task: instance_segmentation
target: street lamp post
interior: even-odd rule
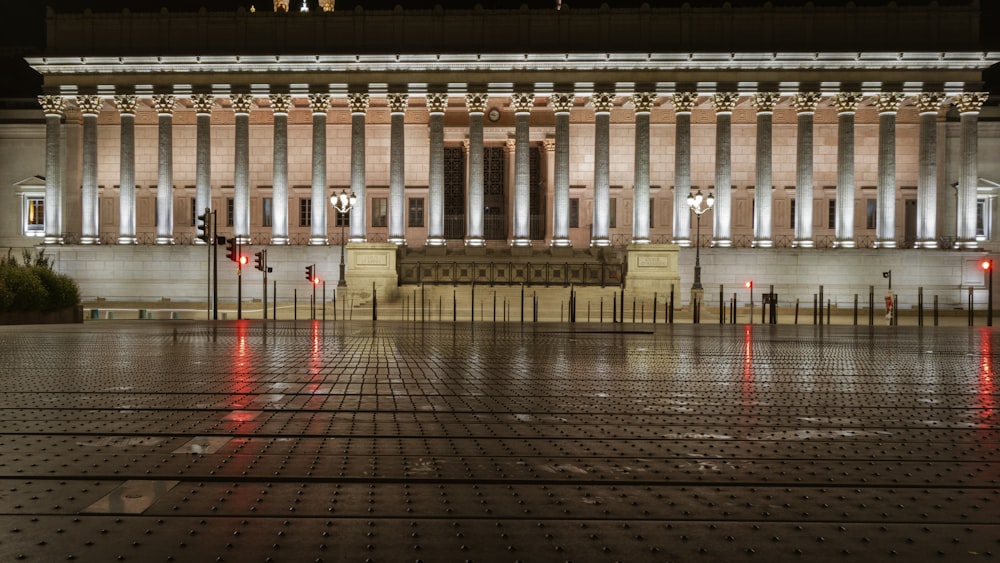
[[[351,211],[356,201],[357,197],[353,192],[349,194],[342,190],[339,194],[331,196],[330,200],[333,207],[341,216],[345,215]],[[345,272],[345,265],[346,243],[344,228],[346,222],[344,218],[340,216],[341,230],[341,245],[342,249],[340,258],[338,287],[346,287]]]
[[[701,282],[700,249],[700,226],[701,216],[712,208],[714,201],[714,197],[711,192],[705,197],[700,190],[696,193],[689,193],[686,201],[690,208],[696,215],[696,258],[694,270],[694,281],[692,287],[692,291],[701,291],[703,288]]]

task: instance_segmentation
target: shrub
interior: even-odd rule
[[[39,311],[48,310],[48,293],[42,281],[31,268],[9,266],[0,269],[4,282],[12,297],[10,304],[7,310],[16,312],[29,311]]]
[[[20,266],[10,250],[5,258],[0,258],[0,312],[53,311],[77,305],[80,301],[79,290],[74,280],[67,276],[54,272],[51,267],[51,261],[41,252],[34,256],[27,249],[23,255],[24,264]]]

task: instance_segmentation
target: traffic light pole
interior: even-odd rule
[[[212,259],[214,271],[212,277],[213,282],[212,299],[213,320],[218,320],[218,247],[217,224],[217,214],[214,210],[211,212],[212,220],[212,236],[211,245]]]
[[[267,262],[267,250],[261,250],[262,259],[263,285],[263,319],[268,320],[268,313],[267,309],[268,301],[267,283],[268,279],[267,275],[268,271]]]
[[[237,297],[237,319],[242,320],[242,265],[240,262],[240,258],[242,255],[242,244],[238,238],[237,239],[236,247],[237,265],[238,290]]]

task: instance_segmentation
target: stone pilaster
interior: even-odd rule
[[[347,95],[351,113],[351,190],[356,196],[356,202],[350,214],[350,242],[367,242],[366,228],[367,212],[365,140],[366,136],[366,114],[370,101],[368,93],[355,93]]]
[[[717,93],[712,96],[712,101],[716,114],[715,189],[715,201],[713,215],[713,228],[714,238],[713,245],[721,247],[732,247],[732,165],[731,150],[732,140],[731,136],[732,118],[732,113],[739,100],[739,93]]]
[[[103,98],[93,95],[77,97],[76,102],[83,116],[82,179],[81,202],[81,244],[99,244],[99,216],[97,174],[97,155],[98,151],[97,130],[97,119],[103,104]]]
[[[235,114],[234,217],[234,236],[240,244],[247,244],[251,243],[249,225],[249,123],[249,116],[254,103],[253,97],[249,94],[235,94],[230,97]]]
[[[978,153],[978,115],[989,94],[983,92],[973,92],[963,93],[955,97],[953,101],[960,113],[960,155],[961,159],[958,192],[957,236],[959,247],[967,249],[974,249],[980,246],[976,238],[977,227]]]
[[[634,176],[634,207],[632,244],[649,244],[650,238],[650,113],[655,104],[656,93],[634,93],[631,99],[634,107],[635,117]]]
[[[512,245],[516,247],[527,247],[531,245],[530,230],[530,174],[529,133],[530,113],[534,104],[534,94],[529,92],[514,93],[511,100],[515,110],[515,173],[514,196],[514,216]]]
[[[196,154],[195,209],[199,215],[212,207],[211,190],[211,113],[215,105],[215,97],[209,94],[199,94],[193,96],[191,100],[196,112]],[[205,244],[201,239],[195,238],[194,243],[199,244]]]
[[[876,248],[896,248],[895,233],[895,207],[896,189],[895,166],[895,125],[896,113],[904,98],[901,93],[882,93],[877,96],[875,104],[879,112],[879,120],[877,206],[876,229]]]
[[[387,98],[390,114],[390,151],[389,174],[389,226],[388,241],[398,245],[406,245],[405,226],[406,203],[405,198],[405,114],[408,104],[408,95],[404,93],[390,93]]]
[[[755,93],[751,98],[751,103],[756,111],[756,157],[755,174],[753,244],[755,247],[766,248],[773,246],[772,233],[773,212],[772,185],[772,131],[773,111],[780,98],[779,94],[768,92]]]
[[[598,247],[610,246],[610,113],[614,103],[614,93],[595,93],[591,100],[595,113],[595,147],[594,170],[594,212],[591,245]]]
[[[62,134],[62,119],[65,113],[66,103],[65,98],[58,96],[40,96],[38,100],[43,109],[46,123],[45,160],[46,181],[45,185],[44,226],[45,231],[44,244],[63,244],[62,223],[62,202],[63,190],[61,174],[62,167],[61,156]]]
[[[555,123],[553,189],[553,237],[550,245],[557,247],[566,247],[571,246],[569,235],[569,176],[570,166],[569,159],[570,137],[569,116],[574,103],[575,96],[571,93],[554,93],[550,98],[550,103],[553,108],[555,116]]]
[[[427,246],[444,246],[446,242],[444,235],[444,117],[448,104],[448,95],[444,93],[432,93],[427,95],[427,106],[429,114],[428,134],[429,138],[428,217],[428,231]]]
[[[272,172],[272,229],[271,244],[278,245],[289,245],[288,214],[288,114],[292,106],[292,97],[288,94],[278,93],[269,95],[270,106],[273,113],[273,149]]]
[[[119,244],[137,244],[136,229],[135,166],[135,114],[138,103],[138,97],[133,95],[117,95],[114,99],[120,114],[120,159],[119,200]]]
[[[672,94],[672,100],[676,114],[675,137],[675,160],[673,210],[673,243],[684,247],[691,246],[690,221],[690,210],[686,202],[687,197],[691,190],[691,112],[697,100],[697,94],[686,92]]]
[[[312,169],[310,199],[311,203],[311,223],[309,245],[328,245],[326,217],[327,197],[327,144],[326,140],[327,118],[330,97],[326,94],[312,93],[308,97],[312,118],[312,142],[311,165]]]
[[[485,246],[484,231],[484,204],[485,200],[484,189],[484,129],[483,118],[488,100],[488,95],[484,93],[469,93],[464,97],[469,115],[468,158],[468,189],[466,246],[479,247]]]
[[[814,246],[813,234],[814,230],[813,210],[814,190],[814,114],[821,97],[819,93],[798,93],[791,99],[797,113],[796,162],[796,202],[793,247],[810,248]]]
[[[176,102],[175,97],[171,95],[153,95],[153,104],[158,116],[158,174],[156,202],[157,230],[156,244],[174,244],[173,232],[174,212],[173,206],[172,141],[172,117]]]
[[[917,96],[916,101],[920,121],[918,165],[919,169],[917,199],[917,236],[916,247],[921,248],[937,248],[937,125],[938,115],[948,99],[943,93],[922,93]]]
[[[838,115],[837,178],[835,220],[835,247],[852,248],[856,246],[854,234],[854,199],[855,195],[854,174],[854,125],[856,108],[862,99],[861,93],[839,93],[833,99]]]

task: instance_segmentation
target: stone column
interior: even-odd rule
[[[429,168],[428,191],[428,233],[427,246],[444,246],[446,243],[444,235],[444,114],[447,108],[448,100],[448,95],[444,93],[432,93],[427,95],[427,105],[429,113]]]
[[[196,112],[196,177],[195,208],[198,215],[212,207],[211,194],[211,113],[215,103],[214,96],[207,94],[200,94],[192,97],[191,99]],[[205,244],[202,240],[197,237],[193,240],[195,244]],[[210,238],[211,233],[207,233]]]
[[[854,199],[855,195],[854,174],[854,122],[856,109],[862,98],[861,93],[839,93],[833,100],[838,113],[837,181],[835,218],[836,218],[834,247],[853,249],[856,245],[854,237]]]
[[[686,247],[691,246],[690,221],[691,212],[687,202],[687,197],[691,191],[691,112],[697,100],[697,93],[674,93],[672,99],[676,115],[675,138],[675,163],[673,209],[673,242],[678,245]]]
[[[247,244],[251,243],[249,225],[249,115],[254,101],[250,94],[233,94],[231,98],[233,108],[235,112],[235,162],[234,185],[234,234],[239,244]]]
[[[135,135],[134,131],[135,115],[138,103],[138,97],[133,95],[117,95],[114,99],[120,114],[120,165],[119,194],[119,244],[136,244],[136,211],[135,180]]]
[[[614,104],[614,93],[595,93],[591,99],[595,112],[595,147],[594,170],[594,211],[591,239],[591,246],[602,247],[610,245],[610,112]]]
[[[351,113],[351,191],[358,197],[350,215],[350,242],[366,242],[366,237],[367,203],[366,188],[365,125],[366,113],[370,102],[368,93],[356,93],[348,95],[348,101]]]
[[[156,244],[174,244],[173,231],[174,213],[173,204],[172,150],[172,114],[176,101],[173,95],[153,95],[153,101],[158,117],[158,174],[156,202],[157,230]]]
[[[62,131],[61,120],[65,113],[65,98],[58,96],[39,96],[39,102],[43,109],[46,121],[46,137],[45,168],[46,178],[44,211],[45,231],[44,244],[63,244],[62,227],[62,194],[63,190],[61,178],[62,161],[61,163]]]
[[[99,215],[97,173],[97,155],[98,151],[97,130],[97,119],[104,101],[100,96],[88,95],[77,97],[77,104],[83,116],[83,141],[82,172],[81,211],[81,235],[80,244],[100,244],[99,231]]]
[[[512,94],[512,103],[515,109],[515,148],[514,203],[513,234],[512,245],[516,247],[526,247],[531,246],[530,232],[530,176],[529,129],[530,113],[534,103],[534,93],[521,92]]]
[[[917,237],[916,248],[938,248],[936,223],[937,213],[937,121],[939,113],[946,100],[944,93],[922,93],[917,96],[916,103],[919,113],[920,126],[919,133],[919,171],[917,197]]]
[[[877,207],[875,248],[896,248],[895,215],[896,182],[895,173],[895,122],[896,114],[904,97],[899,93],[883,93],[878,95],[875,101],[879,116]]]
[[[634,106],[635,116],[634,179],[633,231],[632,244],[648,244],[650,240],[650,140],[650,113],[656,98],[656,93],[635,93],[631,98]]]
[[[754,204],[753,246],[759,248],[768,248],[773,247],[772,233],[773,222],[772,201],[772,132],[773,110],[780,98],[779,93],[761,92],[751,96],[751,102],[756,111],[756,154]]]
[[[716,151],[715,174],[715,201],[713,215],[714,246],[723,247],[732,247],[732,180],[731,147],[731,129],[732,113],[739,99],[739,95],[735,93],[715,93],[712,100],[716,111]]]
[[[558,247],[568,247],[572,245],[569,236],[569,178],[570,164],[569,160],[570,134],[569,118],[574,101],[574,94],[555,93],[549,98],[555,113],[555,127],[553,209],[553,238],[550,245]]]
[[[984,92],[974,92],[957,95],[953,100],[960,113],[960,155],[961,159],[957,203],[957,234],[959,248],[975,249],[980,246],[976,239],[978,172],[978,116],[982,106],[988,98],[988,94]]]
[[[292,105],[292,97],[288,94],[270,94],[269,99],[273,114],[273,147],[272,212],[272,230],[271,245],[289,245],[288,213],[288,113]]]
[[[327,113],[329,109],[330,96],[326,94],[311,94],[308,96],[312,117],[312,140],[311,165],[312,169],[310,198],[311,204],[311,223],[309,245],[328,245],[326,218],[327,194],[327,148],[326,137]]]
[[[389,200],[388,204],[389,218],[389,227],[388,242],[400,245],[406,245],[405,219],[407,210],[405,196],[405,114],[408,104],[408,94],[402,93],[393,93],[388,95],[387,100],[390,111],[390,144],[389,167]]]
[[[814,186],[813,172],[814,160],[814,113],[820,99],[820,93],[798,93],[791,99],[797,113],[796,164],[796,199],[793,247],[810,248],[814,247],[813,232],[814,223],[813,216]]]
[[[468,169],[468,181],[467,222],[466,245],[473,247],[480,247],[485,245],[484,232],[484,140],[483,118],[488,100],[487,93],[467,93],[465,97],[469,116]]]

